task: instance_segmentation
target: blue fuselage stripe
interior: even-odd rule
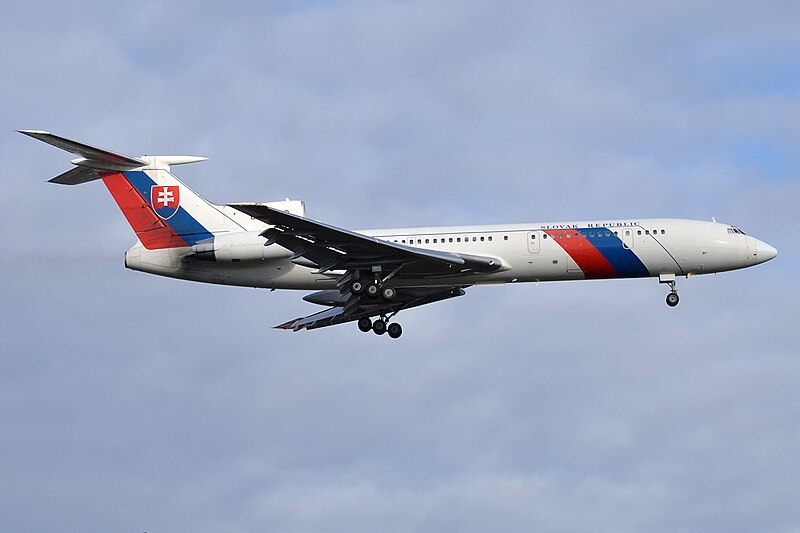
[[[584,234],[590,242],[606,259],[616,271],[617,276],[622,277],[645,277],[649,276],[649,272],[646,266],[632,250],[624,246],[622,241],[610,228],[580,228],[577,230]]]

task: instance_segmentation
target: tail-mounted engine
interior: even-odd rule
[[[195,244],[192,249],[197,259],[210,261],[223,262],[255,261],[282,258],[291,256],[292,252],[279,246],[265,246],[266,238],[260,235],[261,231],[247,231],[219,235]]]
[[[265,246],[267,239],[261,235],[263,229],[251,231],[244,231],[221,234],[197,243],[192,248],[195,259],[210,261],[223,262],[257,261],[290,257],[292,252],[280,246]],[[275,209],[300,216],[305,216],[305,205],[303,201],[286,199],[282,201],[270,202],[263,204]]]

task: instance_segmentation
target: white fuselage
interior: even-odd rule
[[[662,276],[685,276],[718,272],[748,267],[771,259],[777,253],[774,248],[726,224],[682,219],[623,219],[577,222],[363,230],[359,232],[379,239],[415,247],[496,258],[503,267],[489,274],[463,274],[408,280],[395,276],[388,284],[398,287],[466,286],[475,284]],[[191,248],[148,250],[138,243],[126,253],[126,266],[132,269],[160,275],[208,283],[281,289],[318,290],[335,288],[339,272],[316,273],[316,269],[292,263],[292,252],[274,244],[259,250],[257,260],[201,261],[193,257]],[[259,232],[269,227],[259,221],[240,217],[237,222],[248,232]]]

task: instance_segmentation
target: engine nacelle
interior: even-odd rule
[[[255,261],[290,257],[292,252],[275,244],[265,246],[266,238],[260,235],[261,231],[247,231],[219,235],[193,245],[192,249],[197,259],[204,260],[222,262]]]

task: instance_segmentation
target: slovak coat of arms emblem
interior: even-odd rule
[[[180,189],[178,185],[168,185],[164,186],[154,185],[151,188],[151,204],[156,213],[163,219],[167,219],[173,216],[178,210],[180,202]]]

